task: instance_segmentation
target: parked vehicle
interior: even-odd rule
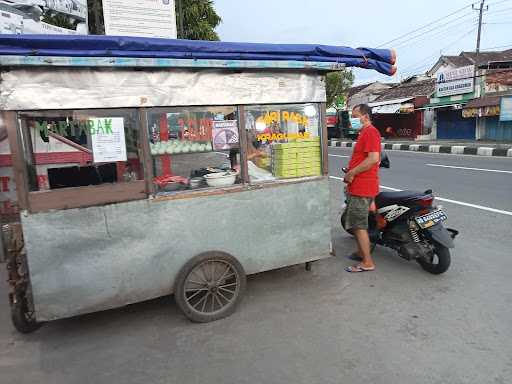
[[[335,108],[330,108],[326,110],[326,122],[328,133],[328,139],[330,140],[334,138],[340,138],[339,114]]]
[[[396,192],[382,192],[375,198],[375,206],[370,209],[369,216],[369,233],[373,251],[376,245],[381,245],[395,250],[403,258],[407,260],[416,260],[425,271],[434,274],[441,274],[447,271],[451,262],[450,248],[454,248],[454,240],[458,233],[455,229],[445,228],[443,222],[448,218],[443,208],[434,204],[434,196],[432,190],[421,192],[408,190]],[[345,211],[341,218],[341,223],[344,227]],[[381,167],[386,165],[386,159],[382,160]],[[342,171],[347,172],[346,167]]]
[[[341,130],[343,138],[348,138],[354,140],[356,140],[359,134],[361,127],[360,123],[357,119],[353,119],[352,116],[351,111],[342,111],[340,122],[342,127]]]
[[[361,127],[356,120],[351,119],[351,112],[344,110],[335,110],[334,107],[326,110],[326,120],[328,131],[328,139],[341,139],[346,138],[354,140],[358,138],[359,131]]]

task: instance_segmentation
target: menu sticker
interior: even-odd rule
[[[213,146],[214,150],[226,150],[239,148],[239,136],[238,131],[237,120],[227,120],[225,121],[214,121],[212,130],[213,142]]]
[[[127,155],[124,126],[124,118],[101,118],[89,119],[88,123],[91,135],[93,155],[94,163],[103,163],[110,162],[127,161]]]

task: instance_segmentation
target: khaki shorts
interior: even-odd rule
[[[373,200],[372,198],[356,196],[347,195],[347,205],[345,209],[345,217],[344,224],[346,230],[357,229],[368,229],[368,221],[369,209],[371,204]]]

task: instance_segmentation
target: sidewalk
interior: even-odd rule
[[[462,140],[458,141],[448,140],[426,141],[402,140],[393,140],[383,139],[382,148],[388,150],[398,150],[422,152],[441,153],[488,156],[512,157],[512,143],[495,142],[487,141],[466,141]],[[334,139],[329,141],[329,147],[352,147],[355,142],[351,140],[338,140]]]

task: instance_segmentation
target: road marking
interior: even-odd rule
[[[329,154],[328,156],[336,157],[345,158],[349,158],[350,156],[341,155],[337,155]]]
[[[512,160],[512,157],[502,156],[489,156],[461,154],[445,153],[441,153],[414,151],[397,150],[393,150],[385,149],[385,152],[398,152],[406,154],[415,155],[417,154],[422,155],[429,155],[433,157],[444,156],[448,156],[462,158],[470,157],[482,159],[494,159],[492,160],[501,159]]]
[[[463,154],[443,153],[437,153],[429,152],[398,150],[386,149],[382,151],[388,152],[399,153],[414,155],[428,155],[433,157],[446,156],[450,156],[454,158],[467,158],[469,157],[483,159],[490,159],[495,160],[499,159],[512,160],[512,156],[488,156]],[[354,148],[344,147],[329,147],[329,149],[336,150],[351,150]]]
[[[500,170],[490,169],[474,168],[470,167],[452,166],[436,164],[426,164],[427,166],[436,167],[449,168],[458,169],[471,170],[488,172],[505,173],[512,174],[512,171]]]
[[[512,212],[510,211],[501,210],[489,207],[454,200],[435,196],[435,199],[441,201],[473,208],[501,214],[512,216]],[[403,190],[386,186],[380,185],[380,188],[398,192]],[[343,179],[339,177],[329,176],[330,178],[343,181]]]
[[[512,212],[503,210],[500,210],[493,208],[464,202],[460,201],[453,200],[435,196],[436,201],[437,200],[442,201],[450,203],[469,207],[496,213],[512,216]],[[379,186],[384,189],[387,189],[393,191],[402,191],[402,190],[394,188],[383,186]]]

